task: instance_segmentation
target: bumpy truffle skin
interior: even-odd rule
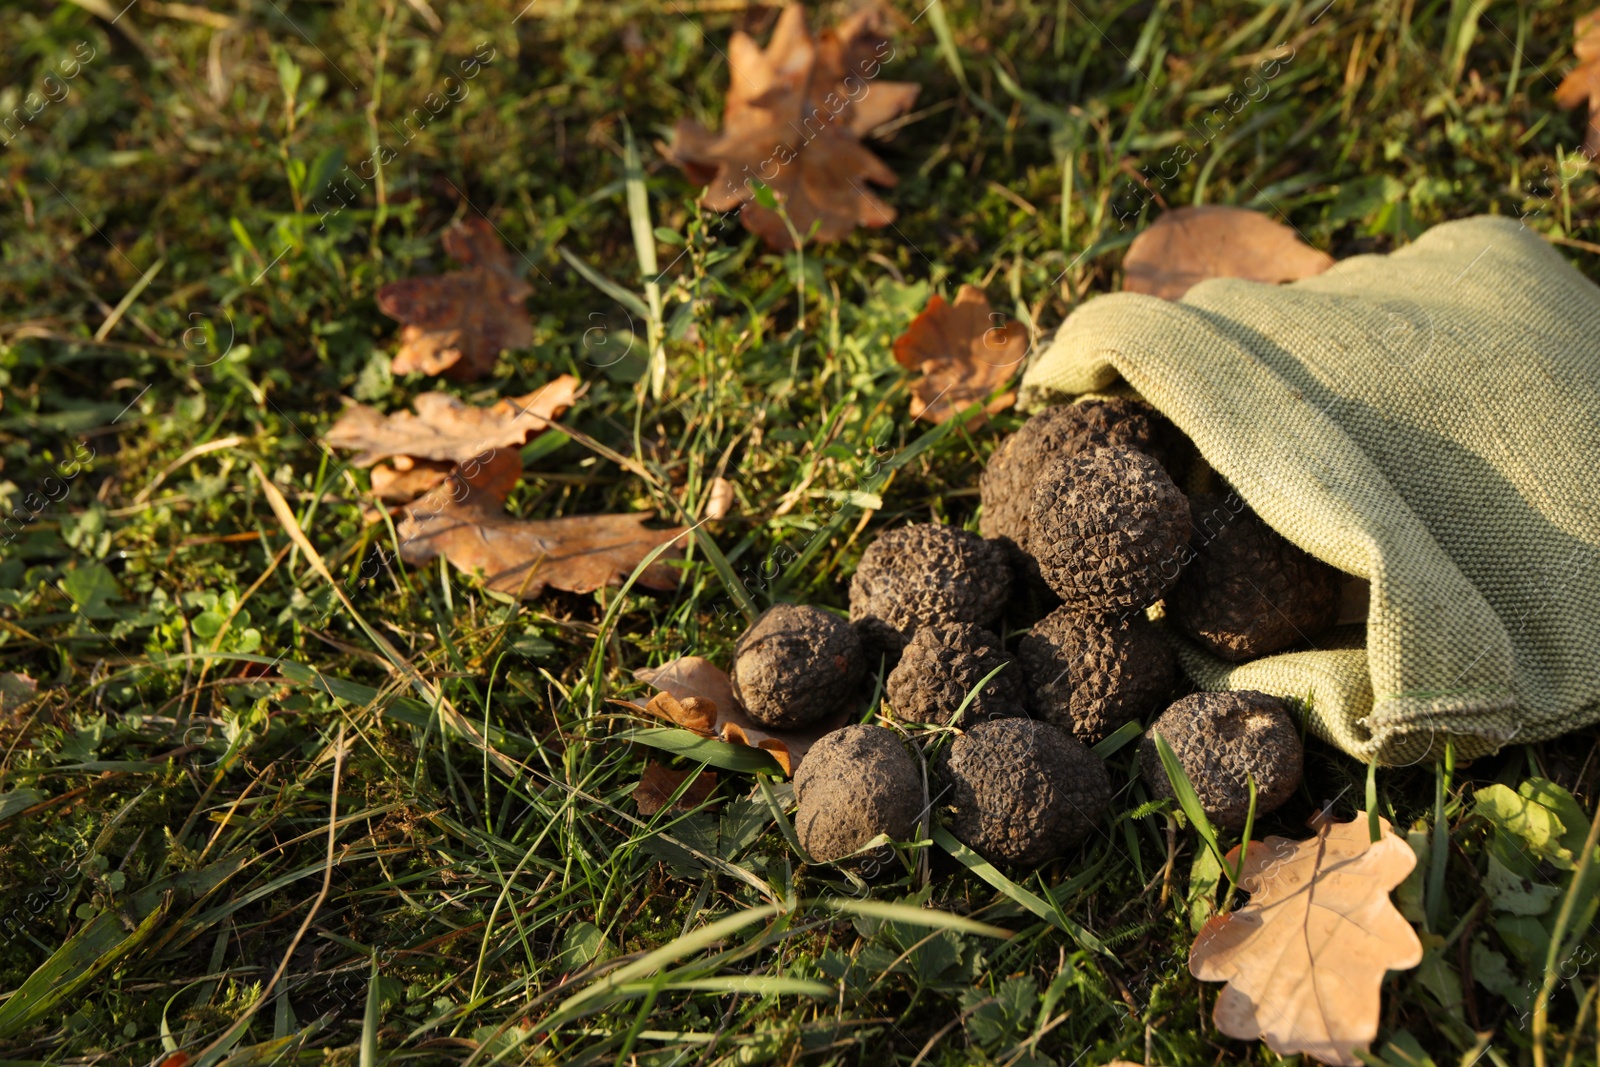
[[[1258,817],[1284,805],[1301,781],[1304,749],[1293,721],[1280,700],[1254,690],[1192,694],[1171,705],[1153,724],[1139,747],[1140,772],[1157,798],[1174,796],[1151,735],[1158,733],[1168,742],[1190,781],[1208,818],[1216,825],[1236,831],[1244,827],[1249,809],[1249,778],[1254,778],[1257,791],[1256,811]]]
[[[1028,545],[1048,586],[1074,611],[1109,613],[1143,608],[1158,600],[1178,577],[1190,532],[1189,501],[1155,460],[1140,451],[1105,447],[1059,461],[1046,470],[1035,490]]]
[[[936,805],[945,810],[950,833],[993,863],[1032,868],[1058,856],[1085,838],[1102,817],[1110,799],[1110,779],[1104,765],[1087,748],[1053,725],[1033,720],[1008,718],[979,723],[956,740],[935,773],[939,788]]]
[[[1026,692],[1021,671],[994,634],[976,625],[963,623],[927,626],[918,630],[886,682],[886,694],[896,716],[904,721],[965,727],[988,719],[1025,715]],[[952,721],[967,696],[991,671],[1004,667],[975,695],[958,722]]]
[[[1236,496],[1203,495],[1191,499],[1193,529],[1189,547],[1194,556],[1170,593],[1168,609],[1178,626],[1213,653],[1234,663],[1280,651],[1300,642],[1314,639],[1335,624],[1340,611],[1341,573],[1292,544],[1268,526]]]
[[[1171,696],[1177,674],[1176,657],[1167,639],[1140,610],[1117,616],[1086,616],[1059,608],[1036,625],[1018,645],[1018,658],[1028,683],[1030,708],[1036,717],[1059,726],[1087,745],[1097,742],[1127,722],[1144,719]]]
[[[1107,399],[1055,406],[1041,411],[1008,437],[991,457],[980,480],[981,503],[980,530],[985,537],[1000,539],[1014,555],[1012,564],[1037,576],[1037,570],[1026,555],[1033,489],[1050,463],[1094,448],[1114,445],[1146,451],[1162,461],[1170,450],[1162,446],[1168,438],[1176,436],[1176,430],[1148,405],[1130,399]]]
[[[805,726],[846,706],[865,671],[865,658],[858,633],[848,622],[824,610],[808,606],[781,604],[771,607],[738,642],[732,677],[734,692],[754,720],[768,727],[790,729]]]
[[[898,657],[914,633],[921,627],[940,623],[965,622],[987,627],[997,619],[1010,591],[1011,573],[1003,547],[959,528],[936,524],[913,524],[884,533],[865,551],[850,585],[850,615],[870,650]]]
[[[853,854],[879,833],[901,842],[911,837],[923,807],[922,773],[895,733],[881,726],[856,724],[828,733],[808,750],[795,774],[794,785],[798,806],[795,822],[798,839],[809,854],[820,862],[832,862]]]

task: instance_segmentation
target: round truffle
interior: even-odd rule
[[[865,658],[858,633],[848,622],[820,608],[779,603],[765,612],[737,643],[732,678],[734,692],[753,720],[765,726],[788,729],[804,726],[846,707],[865,670]]]
[[[827,734],[808,749],[794,776],[794,787],[798,805],[795,820],[796,833],[804,849],[818,862],[832,862],[851,855],[881,833],[899,842],[911,838],[923,806],[923,785],[920,767],[893,732],[881,726],[857,724]]]
[[[982,720],[1025,715],[1026,689],[1018,664],[1002,648],[996,635],[973,624],[957,623],[921,627],[908,644],[886,683],[886,695],[897,717],[905,721],[966,728]],[[968,695],[997,668],[1001,668],[973,697],[958,721],[952,721]]]
[[[1191,497],[1192,531],[1189,546],[1193,556],[1168,596],[1168,611],[1178,626],[1208,650],[1227,660],[1238,662],[1273,653],[1317,637],[1336,624],[1340,609],[1341,573],[1287,541],[1257,516],[1236,496],[1207,495]]]
[[[1110,799],[1110,778],[1103,764],[1091,751],[1054,725],[1029,719],[1009,718],[981,722],[955,740],[937,771],[939,791],[935,802],[946,810],[946,821],[952,834],[991,862],[1026,867],[1036,866],[1060,855],[1086,837],[1102,817]]]
[[[1178,674],[1175,654],[1167,639],[1141,610],[1117,616],[1081,615],[1059,608],[1037,624],[1019,643],[1017,655],[1028,684],[1030,709],[1036,717],[1062,728],[1087,745],[1097,742],[1127,722],[1143,719],[1170,698]]]
[[[934,524],[913,524],[885,532],[865,551],[850,585],[850,616],[870,649],[897,658],[917,629],[931,624],[964,622],[986,627],[997,619],[1010,591],[1011,575],[1003,547],[957,527]]]
[[[1144,452],[1103,447],[1056,462],[1047,468],[1035,490],[1028,545],[1046,583],[1071,609],[1088,613],[1109,613],[1143,608],[1159,599],[1178,577],[1191,527],[1188,500],[1158,463]]]
[[[1280,700],[1264,693],[1243,690],[1192,694],[1171,705],[1152,725],[1139,748],[1140,772],[1157,798],[1174,796],[1152,736],[1159,733],[1172,749],[1194,789],[1208,818],[1216,825],[1235,831],[1244,827],[1249,809],[1249,780],[1255,780],[1257,816],[1269,813],[1286,802],[1302,780],[1303,748],[1296,726]]]

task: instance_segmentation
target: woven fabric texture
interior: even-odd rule
[[[1187,672],[1203,689],[1251,688],[1302,701],[1314,732],[1358,758],[1397,765],[1439,756],[1448,738],[1463,758],[1487,754],[1507,743],[1545,739],[1600,719],[1600,292],[1536,234],[1512,220],[1482,217],[1438,225],[1395,254],[1347,259],[1321,275],[1282,287],[1222,278],[1199,284],[1177,303],[1136,294],[1102,295],[1076,310],[1024,374],[1022,404],[1030,408],[1127,383],[1172,420],[1261,517],[1295,544],[1372,586],[1367,626],[1338,631],[1315,650],[1284,653],[1241,665],[1227,664],[1188,646],[1180,653]]]

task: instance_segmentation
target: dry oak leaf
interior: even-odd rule
[[[404,509],[405,518],[397,528],[401,558],[412,565],[425,564],[441,554],[462,572],[481,573],[488,589],[528,599],[539,596],[547,586],[580,594],[622,583],[653,550],[682,536],[684,527],[655,530],[643,526],[648,514],[595,515],[541,520],[519,520],[505,514],[501,502],[485,491],[471,487],[457,494],[439,491]],[[637,585],[654,590],[672,589],[677,583],[677,571],[665,561],[681,555],[681,548],[670,546],[638,576]]]
[[[403,411],[386,416],[370,406],[346,400],[346,409],[323,438],[332,447],[357,451],[351,462],[358,467],[367,467],[386,458],[397,456],[461,464],[499,448],[520,448],[528,439],[549,427],[549,421],[563,414],[586,389],[573,375],[562,375],[539,389],[522,396],[504,398],[487,407],[475,407],[445,393],[431,392],[419,395],[412,404],[416,413]]]
[[[1573,50],[1580,64],[1567,74],[1555,91],[1555,101],[1560,108],[1569,109],[1588,104],[1590,111],[1584,146],[1584,155],[1592,160],[1600,151],[1600,106],[1600,8],[1579,17],[1575,23]]]
[[[1335,264],[1331,256],[1304,243],[1295,230],[1257,212],[1226,206],[1182,207],[1166,212],[1133,240],[1124,259],[1124,290],[1177,301],[1194,285],[1210,278],[1235,278],[1268,283],[1287,282],[1318,274]]]
[[[1228,982],[1215,1003],[1214,1020],[1219,1031],[1237,1039],[1260,1039],[1280,1057],[1303,1053],[1323,1063],[1343,1067],[1360,1067],[1356,1052],[1368,1050],[1378,1031],[1384,973],[1416,966],[1422,959],[1422,943],[1388,896],[1416,866],[1415,853],[1382,819],[1380,840],[1371,843],[1365,812],[1351,823],[1324,823],[1315,837],[1298,841],[1273,836],[1250,844],[1239,885],[1252,896],[1247,905],[1207,921],[1190,951],[1190,972],[1199,980]],[[1237,846],[1227,859],[1237,863]]]
[[[727,52],[730,81],[721,133],[713,134],[696,120],[679,119],[670,146],[660,146],[666,158],[684,169],[690,180],[706,186],[700,202],[709,209],[725,213],[739,207],[742,223],[776,249],[793,248],[794,240],[779,214],[755,202],[755,181],[765,183],[778,197],[802,241],[812,234],[822,243],[844,240],[857,226],[882,227],[894,221],[896,211],[869,190],[868,183],[895,186],[898,176],[860,141],[864,136],[912,107],[920,85],[876,80],[883,62],[894,52],[883,32],[884,15],[870,6],[814,39],[809,32],[803,4],[785,6],[765,50],[741,30],[732,35]]]
[[[728,674],[701,656],[685,656],[655,667],[635,670],[635,678],[660,691],[647,703],[634,703],[689,730],[730,743],[763,749],[791,776],[813,744],[824,735],[849,724],[849,710],[799,730],[774,730],[753,722],[735,696]]]
[[[521,479],[523,467],[520,452],[511,448],[498,448],[483,457],[474,457],[460,465],[395,456],[392,465],[380,464],[372,468],[370,477],[373,495],[386,503],[405,504],[436,490],[451,478],[484,491],[503,504]],[[448,492],[458,494],[464,490],[448,488]]]
[[[695,772],[691,770],[674,770],[654,761],[647,761],[641,779],[631,794],[641,815],[649,818],[666,807],[676,791]],[[718,776],[714,773],[701,771],[672,807],[672,811],[683,812],[691,811],[705,802],[716,787]]]
[[[381,312],[405,324],[401,334],[401,347],[391,364],[392,373],[445,374],[456,380],[474,380],[489,372],[501,350],[523,348],[533,341],[532,327],[522,301],[533,292],[530,286],[513,272],[511,258],[493,225],[482,216],[468,216],[447,227],[441,238],[446,252],[466,269],[438,275],[404,279],[381,286],[375,297]]]
[[[1028,351],[1028,335],[1025,326],[993,312],[984,292],[973,285],[961,285],[953,305],[936,293],[926,308],[893,343],[894,356],[901,365],[923,375],[912,383],[911,415],[939,424],[987,397],[1019,370]],[[988,404],[984,410],[992,415],[1013,405],[1015,392],[1009,391]]]

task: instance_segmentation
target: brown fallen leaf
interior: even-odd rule
[[[408,503],[436,489],[454,474],[468,485],[484,490],[503,504],[521,479],[523,467],[520,452],[511,448],[500,448],[487,453],[487,458],[475,457],[460,465],[425,460],[416,461],[406,457],[394,457],[393,466],[382,464],[373,467],[370,476],[373,495],[386,502],[397,504]]]
[[[1591,160],[1600,152],[1600,8],[1579,17],[1575,24],[1573,51],[1580,63],[1565,76],[1555,92],[1555,103],[1564,110],[1587,104],[1590,108],[1583,153]]]
[[[439,275],[404,279],[383,285],[376,294],[377,307],[385,314],[405,324],[401,334],[401,347],[391,364],[393,373],[445,374],[456,380],[474,380],[489,372],[501,350],[525,347],[533,340],[531,324],[522,302],[533,290],[513,272],[511,257],[492,224],[484,217],[474,215],[459,220],[444,231],[441,239],[446,252],[466,269]]]
[[[1026,327],[993,312],[984,291],[972,285],[961,285],[953,305],[936,293],[926,308],[893,343],[894,356],[901,365],[923,375],[912,383],[911,416],[940,424],[996,390],[1020,369],[1029,345]],[[1012,405],[1016,392],[1009,391],[988,404],[984,410],[992,415]]]
[[[667,806],[673,795],[693,771],[670,769],[654,761],[647,761],[640,781],[631,794],[641,815],[649,818]],[[705,802],[716,787],[717,774],[702,770],[672,808],[673,811],[682,812],[691,811]]]
[[[1133,240],[1124,259],[1124,290],[1177,301],[1196,283],[1212,278],[1235,278],[1270,283],[1291,281],[1321,273],[1336,262],[1328,255],[1304,243],[1295,230],[1259,213],[1239,208],[1215,205],[1179,208],[1166,212]]]
[[[368,467],[381,460],[396,456],[461,464],[499,448],[518,448],[549,426],[549,421],[562,415],[586,389],[573,375],[562,375],[541,388],[522,396],[504,398],[487,407],[475,407],[444,393],[432,392],[419,395],[412,404],[416,412],[402,411],[386,416],[368,405],[347,401],[345,410],[323,438],[330,446],[358,452],[351,461],[356,467]]]
[[[824,735],[849,724],[851,717],[849,708],[828,719],[799,730],[774,730],[755,723],[734,695],[731,680],[726,673],[703,657],[687,656],[670,661],[658,667],[635,670],[634,677],[661,691],[647,703],[634,704],[690,729],[695,729],[691,721],[703,722],[707,711],[712,717],[707,727],[695,731],[732,743],[765,750],[777,761],[787,775],[792,775],[811,746]],[[674,705],[689,712],[693,718],[680,719],[673,711]],[[671,698],[670,702],[659,700],[662,693]]]
[[[588,593],[607,585],[621,584],[657,546],[674,541],[686,531],[682,526],[657,531],[644,526],[646,514],[618,514],[521,521],[504,513],[501,503],[479,488],[453,494],[443,487],[404,510],[405,518],[397,528],[401,559],[418,566],[442,555],[463,572],[482,574],[488,589],[529,599],[539,596],[547,586],[576,593]],[[642,572],[636,584],[659,591],[676,587],[678,574],[666,561],[681,556],[681,548],[673,546]]]
[[[730,81],[721,133],[713,134],[696,120],[679,119],[671,145],[661,147],[664,155],[705,188],[701,203],[715,212],[739,208],[743,224],[775,248],[791,248],[795,243],[779,214],[755,202],[755,181],[764,182],[777,195],[802,241],[816,228],[815,239],[826,243],[844,240],[857,226],[882,227],[893,221],[896,211],[868,189],[869,182],[892,187],[898,178],[881,159],[861,144],[861,138],[911,107],[921,87],[914,84],[876,80],[883,60],[892,52],[883,33],[884,17],[876,7],[864,9],[814,39],[807,28],[804,5],[786,5],[764,51],[743,31],[733,33],[727,52]]]
[[[1250,844],[1239,886],[1252,895],[1248,905],[1207,921],[1190,950],[1190,972],[1199,980],[1228,982],[1218,996],[1213,1015],[1218,1030],[1234,1038],[1263,1040],[1278,1056],[1304,1053],[1320,1062],[1341,1067],[1360,1067],[1356,1051],[1367,1051],[1377,1034],[1381,1005],[1380,990],[1386,971],[1414,967],[1422,960],[1422,946],[1415,932],[1388,897],[1416,865],[1415,853],[1382,819],[1380,841],[1370,842],[1365,812],[1352,823],[1324,823],[1314,838],[1298,841],[1274,837]],[[1227,858],[1237,863],[1238,847]]]

